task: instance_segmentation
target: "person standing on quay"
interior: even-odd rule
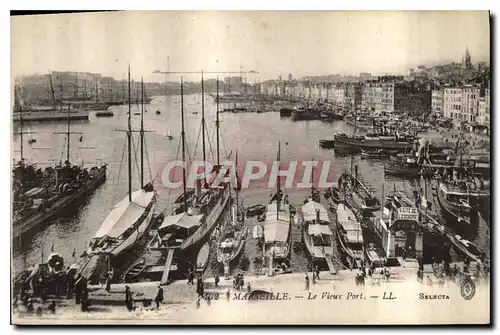
[[[220,280],[219,275],[216,271],[214,279],[215,285],[215,287],[218,287],[218,284]]]
[[[160,303],[162,303],[164,298],[162,286],[158,286],[158,291],[156,297],[155,296],[155,301],[157,309],[158,311]]]
[[[79,273],[77,276],[77,278],[74,286],[75,288],[75,302],[76,304],[80,304],[81,300],[83,283],[83,278],[81,274]]]
[[[131,311],[132,311],[132,294],[130,289],[128,285],[126,285],[125,288],[125,302],[128,310]]]

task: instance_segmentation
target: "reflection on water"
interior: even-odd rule
[[[122,198],[127,192],[125,141],[125,133],[116,130],[126,128],[128,106],[112,106],[114,116],[109,118],[91,117],[88,122],[72,122],[72,131],[83,133],[83,139],[71,138],[71,161],[75,163],[94,164],[102,159],[109,164],[107,181],[91,195],[78,205],[78,209],[54,219],[41,229],[22,239],[14,248],[14,266],[18,269],[23,267],[24,259],[29,264],[40,260],[42,250],[46,259],[53,244],[54,250],[62,255],[67,262],[72,260],[73,249],[79,255],[93,236],[115,202]],[[332,138],[335,132],[352,132],[352,127],[341,121],[330,123],[315,121],[294,122],[289,118],[280,118],[279,113],[220,113],[221,131],[220,142],[221,160],[229,157],[233,160],[237,151],[240,172],[243,172],[243,163],[250,160],[272,161],[276,159],[277,143],[281,141],[281,156],[284,168],[292,160],[302,161],[307,160],[332,161],[328,181],[336,181],[342,171],[351,166],[351,156],[336,156],[333,151],[319,148],[317,140]],[[148,157],[145,161],[145,180],[154,179],[160,198],[160,206],[168,206],[181,190],[170,191],[161,186],[161,173],[166,163],[180,157],[180,96],[167,97],[158,97],[145,107],[145,127],[149,132],[145,134]],[[65,135],[53,135],[53,132],[65,132],[67,126],[64,122],[50,123],[33,123],[28,125],[36,135],[37,142],[31,146],[25,143],[25,157],[43,167],[65,158]],[[201,97],[197,95],[184,96],[186,133],[189,159],[202,159],[201,124]],[[384,179],[383,161],[363,159],[358,155],[352,158],[352,164],[359,166],[359,171],[375,190],[378,196],[382,198],[382,185],[385,184],[385,192],[395,187],[411,192],[411,182],[398,179]],[[215,122],[215,105],[212,99],[207,99],[205,104],[207,124],[207,150],[208,160],[215,161],[216,149]],[[244,206],[267,202],[271,191],[265,181],[251,184],[250,188],[241,191]],[[487,227],[479,227],[472,237],[486,252],[489,248]],[[301,205],[309,190],[292,189],[287,190],[293,204]],[[132,108],[132,128],[139,129],[140,117],[133,114],[139,110],[135,104]],[[132,164],[134,188],[138,187],[138,164]],[[134,156],[138,157],[138,136],[134,133],[134,147],[137,152]],[[13,146],[18,151],[20,138],[15,134]],[[172,141],[164,137],[167,132],[173,136]],[[314,179],[317,183],[319,172],[315,171]],[[162,112],[159,116],[154,112],[158,109]],[[302,178],[300,166],[297,174]],[[19,153],[15,151],[15,156],[19,158]],[[120,163],[124,164],[120,172]]]

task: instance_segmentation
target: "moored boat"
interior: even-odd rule
[[[362,213],[368,215],[376,211],[380,210],[381,206],[380,201],[376,196],[373,188],[362,179],[358,172],[358,167],[356,164],[354,176],[348,172],[344,172],[339,179],[338,183],[339,187],[344,194],[350,194],[356,205],[360,209]]]
[[[360,267],[364,257],[363,253],[364,247],[363,248],[364,241],[361,226],[351,209],[345,204],[339,204],[336,211],[337,219],[337,237],[339,242],[339,246],[343,255],[343,257],[350,267],[355,268]]]
[[[330,227],[331,222],[326,209],[320,204],[310,199],[306,204],[302,206],[302,230],[304,242],[309,255],[314,259],[324,260],[333,256],[333,233]]]
[[[366,158],[379,158],[377,159],[389,158],[390,155],[389,152],[383,149],[377,149],[373,150],[361,149],[361,157]]]
[[[201,273],[203,273],[207,267],[209,261],[210,255],[210,243],[206,242],[200,249],[197,256],[196,263],[196,272]]]
[[[251,217],[260,215],[264,214],[266,210],[266,206],[265,206],[261,204],[257,204],[255,205],[254,205],[247,207],[246,211],[246,215],[247,217]]]
[[[144,234],[150,226],[156,200],[156,193],[152,183],[144,184],[144,170],[143,161],[144,157],[141,154],[140,185],[140,189],[132,192],[132,177],[131,173],[132,159],[132,141],[131,114],[129,113],[128,120],[127,134],[128,144],[128,194],[119,202],[114,207],[103,222],[100,228],[96,233],[87,251],[87,255],[109,255],[116,259],[132,247],[142,238]],[[144,139],[144,125],[143,118],[144,112],[143,105],[141,105],[141,122],[140,137],[141,153],[143,153]],[[129,112],[131,111],[130,96],[130,85],[129,88]],[[129,73],[129,83],[130,81],[130,71]]]

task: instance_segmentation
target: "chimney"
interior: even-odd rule
[[[319,224],[320,220],[320,209],[316,209],[316,223]]]

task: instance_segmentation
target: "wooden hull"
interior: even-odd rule
[[[184,252],[185,251],[191,249],[210,236],[210,235],[219,221],[219,220],[228,207],[230,196],[230,191],[228,185],[221,193],[209,213],[205,216],[204,223],[198,227],[198,228],[193,234],[188,237],[180,247],[180,250]]]
[[[334,148],[334,141],[332,140],[319,140],[319,145],[321,148],[330,149]]]
[[[202,247],[198,253],[196,261],[196,272],[204,272],[208,264],[210,256],[210,247],[209,242],[206,242]]]
[[[330,259],[333,254],[333,243],[327,246],[322,247],[313,245],[313,241],[312,237],[308,232],[308,226],[307,224],[303,224],[302,234],[303,234],[304,243],[306,247],[306,249],[311,258],[316,259],[323,259],[323,260],[328,256],[330,256]]]
[[[237,259],[243,250],[244,246],[246,242],[246,236],[247,230],[245,227],[244,233],[242,237],[238,242],[236,248],[234,248],[234,250],[229,256],[225,256],[220,249],[219,247],[217,250],[217,260],[218,262],[223,264],[226,262],[230,263]]]
[[[363,140],[359,139],[351,138],[347,136],[341,136],[335,135],[334,140],[336,145],[334,146],[341,145],[358,148],[359,149],[383,149],[390,150],[403,151],[411,147],[411,143],[402,141],[401,142],[395,141],[381,140],[367,139]]]
[[[420,168],[408,167],[396,165],[389,164],[385,164],[384,169],[384,174],[386,175],[399,176],[409,178],[418,178],[422,173],[422,169]]]
[[[442,190],[438,186],[437,193],[438,201],[448,223],[457,224],[455,223],[462,224],[470,224],[470,217],[471,213],[470,208],[467,210],[448,201],[445,197]]]
[[[339,243],[338,245],[340,248],[341,253],[346,257],[346,259],[350,265],[354,268],[359,266],[360,262],[362,259],[362,255],[361,255],[350,248],[348,246],[345,242],[343,236],[339,233],[339,229],[337,229],[337,239]]]
[[[364,250],[365,256],[371,266],[371,263],[377,267],[383,267],[385,260],[386,259],[382,256],[382,252],[380,250],[373,248],[364,248]]]

